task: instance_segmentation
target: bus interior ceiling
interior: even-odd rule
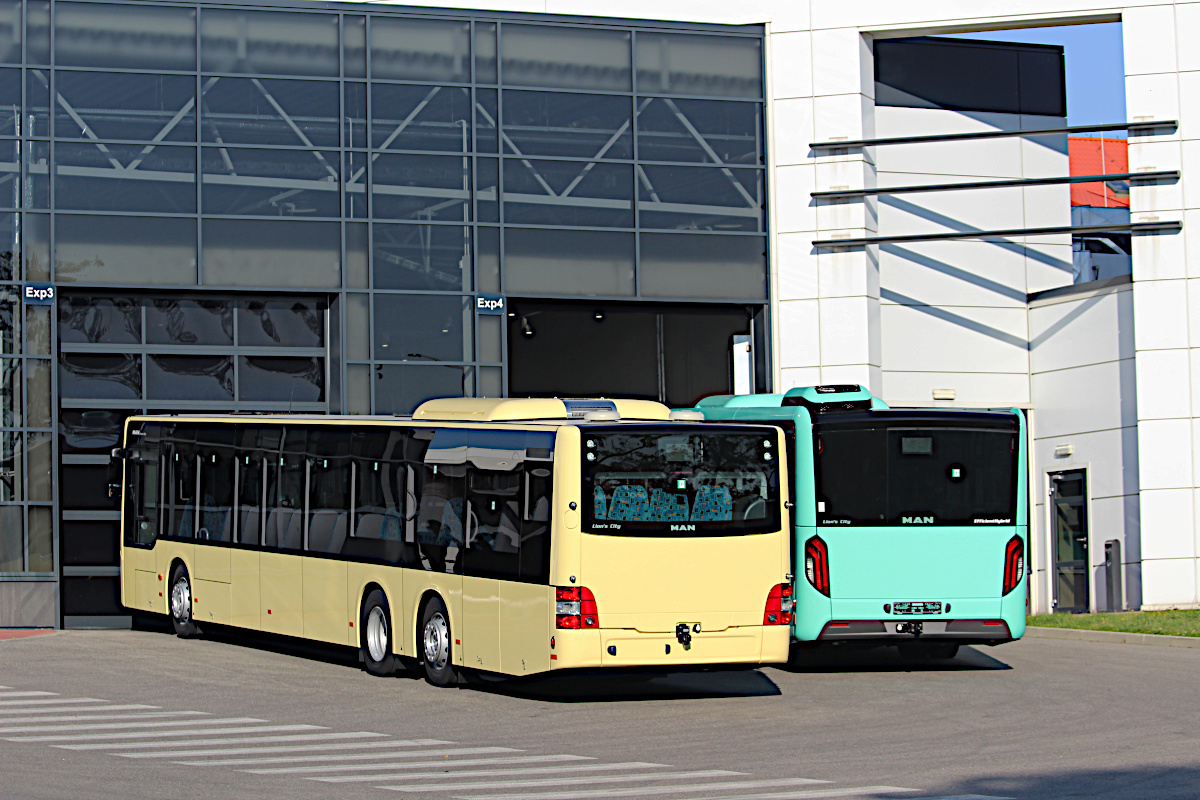
[[[673,407],[689,407],[704,396],[734,392],[734,339],[751,336],[751,309],[735,306],[705,305],[663,305],[528,301],[512,299],[508,321],[509,397],[578,396],[612,396],[656,400]]]

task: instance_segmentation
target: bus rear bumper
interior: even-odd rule
[[[561,655],[552,664],[552,669],[599,665],[603,667],[683,666],[750,665],[787,662],[790,639],[790,626],[738,626],[719,631],[690,632],[690,641],[682,642],[675,632],[641,632],[631,629],[602,629],[598,631],[599,652],[594,656],[574,646],[561,648]]]
[[[1010,641],[1014,638],[1007,623],[1002,619],[926,619],[905,620],[898,619],[876,620],[834,620],[827,623],[818,637],[818,641],[829,642],[845,641],[874,642],[881,644],[893,644],[917,640],[944,641],[953,641],[965,644],[997,644]]]

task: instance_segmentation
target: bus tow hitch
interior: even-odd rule
[[[688,623],[679,623],[676,627],[676,636],[677,640],[683,647],[688,648],[691,642],[692,636],[690,627]]]
[[[916,639],[923,633],[923,626],[922,622],[916,621],[905,622],[897,623],[896,628],[896,632],[902,634],[912,634]]]

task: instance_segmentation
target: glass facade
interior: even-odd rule
[[[429,396],[502,394],[507,390],[507,325],[475,313],[476,292],[498,292],[513,297],[766,305],[767,279],[761,28],[654,25],[465,11],[411,13],[395,7],[330,6],[249,10],[199,3],[0,0],[0,517],[0,577],[61,576],[63,616],[101,615],[116,582],[116,511],[100,491],[58,491],[67,479],[97,483],[126,414],[142,411],[214,410],[406,413]],[[56,305],[24,304],[22,286],[31,280],[55,284]],[[57,465],[58,483],[33,477]]]

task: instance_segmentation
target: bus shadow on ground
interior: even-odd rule
[[[1147,800],[1151,798],[1190,800],[1199,796],[1195,787],[1200,786],[1200,759],[1193,763],[1173,764],[1148,764],[1108,769],[1063,769],[1059,771],[1021,774],[1018,769],[1007,770],[1003,774],[981,775],[922,789],[920,797],[977,798],[994,798],[998,800],[1055,800],[1059,798],[1103,798],[1107,800]],[[863,796],[864,800],[904,800],[912,797],[912,793],[882,792]]]
[[[794,673],[876,672],[959,671],[1008,670],[1011,666],[974,647],[962,647],[955,658],[949,659],[919,659],[903,658],[895,647],[854,648],[831,646],[819,646],[808,648],[794,648],[789,663],[775,668]]]
[[[462,685],[468,688],[526,699],[563,703],[674,700],[770,696],[782,694],[777,685],[758,669],[714,670],[674,672],[629,670],[584,671],[517,678],[505,678],[470,674]]]

